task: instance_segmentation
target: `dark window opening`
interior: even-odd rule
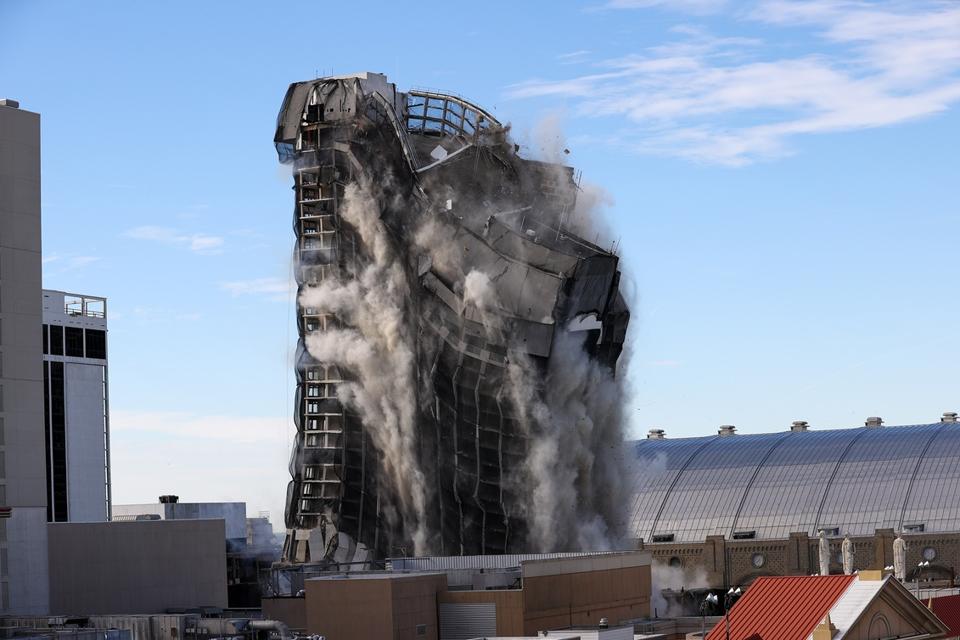
[[[50,362],[50,406],[51,428],[50,432],[52,469],[53,520],[59,522],[67,521],[68,517],[67,508],[67,474],[65,420],[64,366],[63,362]]]
[[[50,325],[50,333],[49,337],[50,343],[50,349],[49,350],[51,355],[58,355],[62,356],[64,354],[63,345],[63,327],[58,325]]]
[[[915,533],[924,532],[925,528],[925,523],[918,523],[916,524],[908,524],[904,525],[904,532],[911,533]]]
[[[69,357],[84,357],[83,334],[83,330],[76,327],[65,327],[65,355]]]
[[[104,330],[89,329],[85,329],[86,349],[86,357],[91,358],[106,359],[106,334]]]
[[[43,323],[42,328],[42,351],[45,355],[49,353],[48,325]]]
[[[324,104],[316,104],[307,106],[306,122],[311,123],[318,123],[323,121],[324,108]]]
[[[46,460],[47,518],[48,523],[53,521],[52,482],[52,468],[50,428],[51,424],[50,407],[50,380],[49,363],[44,360],[43,365],[44,393],[44,428]],[[43,334],[46,336],[46,329]]]
[[[735,540],[752,539],[756,538],[756,531],[741,531],[733,533],[732,538]]]
[[[652,536],[652,542],[657,543],[669,542],[673,542],[676,535],[671,533],[669,534],[660,534]]]

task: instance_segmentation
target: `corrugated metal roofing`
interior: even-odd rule
[[[942,422],[924,425],[902,426],[672,439],[649,439],[631,443],[634,452],[632,517],[631,530],[645,541],[702,542],[707,535],[731,536],[736,532],[751,532],[756,539],[784,538],[794,531],[816,536],[819,529],[838,529],[840,534],[871,535],[879,528],[923,527],[925,533],[960,531],[960,423]]]
[[[763,577],[757,579],[729,612],[730,640],[806,640],[816,627],[855,580],[856,576],[838,575],[830,576]],[[726,640],[725,620],[721,620],[709,633],[706,640]]]
[[[502,569],[519,568],[522,561],[562,558],[570,558],[614,554],[620,552],[559,552],[557,553],[451,556],[412,557],[404,558],[390,558],[387,562],[388,568],[394,571],[422,570],[437,571],[442,571],[468,569]]]
[[[949,637],[960,636],[960,595],[951,595],[932,599],[932,610],[937,617],[950,628]]]

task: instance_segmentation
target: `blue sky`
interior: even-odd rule
[[[384,72],[401,87],[428,87],[459,93],[492,110],[524,144],[533,145],[544,122],[558,123],[572,163],[610,196],[603,213],[609,241],[619,239],[633,309],[629,378],[633,434],[658,425],[674,436],[710,433],[727,422],[748,433],[781,429],[800,418],[817,427],[854,426],[877,414],[890,424],[934,421],[944,410],[960,410],[960,392],[950,368],[960,355],[957,242],[960,232],[960,7],[955,3],[622,0],[589,2],[291,4],[230,2],[80,3],[1,1],[0,6],[0,93],[43,115],[44,285],[109,297],[114,495],[117,502],[148,501],[171,491],[186,500],[246,499],[250,513],[268,509],[279,523],[292,426],[294,318],[289,290],[292,204],[289,178],[277,163],[272,143],[275,116],[288,83],[321,75],[367,70]]]

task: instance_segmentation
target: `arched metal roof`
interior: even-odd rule
[[[851,535],[871,535],[879,528],[922,530],[928,532],[960,531],[960,423],[943,422],[923,425],[704,437],[697,438],[640,440],[633,444],[635,453],[631,531],[645,541],[702,542],[706,536],[785,538],[792,532],[804,532],[814,537],[819,529],[835,529]]]

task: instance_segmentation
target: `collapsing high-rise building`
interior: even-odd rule
[[[622,392],[615,372],[630,315],[619,292],[618,256],[582,238],[590,220],[576,200],[580,189],[569,166],[521,158],[505,127],[483,109],[457,96],[417,90],[402,93],[382,75],[366,73],[295,83],[288,88],[278,120],[275,141],[281,162],[291,165],[294,179],[299,341],[297,360],[296,434],[287,499],[285,560],[292,562],[363,562],[374,557],[410,553],[477,554],[610,548],[617,543],[622,525]]]

